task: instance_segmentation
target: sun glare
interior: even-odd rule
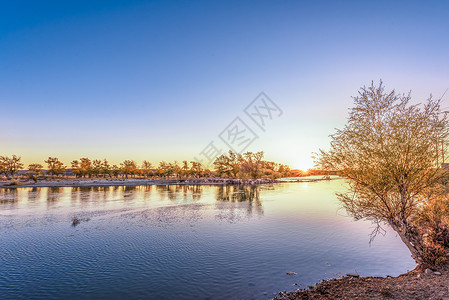
[[[309,169],[313,168],[314,164],[312,159],[302,158],[295,161],[293,162],[291,166],[292,169],[298,169],[303,171],[307,171]]]

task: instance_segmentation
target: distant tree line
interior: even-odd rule
[[[264,152],[262,151],[254,153],[252,152],[248,152],[241,154],[229,150],[228,155],[223,154],[215,159],[214,164],[217,176],[229,178],[240,178],[244,179],[249,178],[274,178],[287,177],[292,175],[290,168],[286,165],[264,160]]]
[[[158,166],[153,166],[149,161],[144,160],[140,166],[135,160],[125,160],[118,165],[109,163],[107,159],[100,160],[98,159],[92,160],[86,157],[71,161],[69,168],[56,157],[50,157],[44,161],[44,165],[37,163],[33,163],[28,166],[27,172],[23,172],[23,175],[35,179],[40,176],[64,176],[68,174],[65,170],[70,169],[71,174],[77,178],[148,178],[152,177],[165,178],[198,178],[214,176],[229,178],[277,178],[291,175],[291,171],[288,166],[268,161],[263,160],[263,152],[254,153],[250,152],[244,153],[243,155],[230,151],[228,155],[222,155],[216,159],[214,163],[216,170],[214,171],[204,168],[200,162],[194,161],[184,161],[180,163],[176,161],[171,162],[161,161]],[[21,162],[21,157],[14,155],[12,157],[0,156],[0,174],[8,178],[15,177],[24,166]]]

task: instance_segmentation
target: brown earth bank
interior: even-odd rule
[[[273,179],[266,178],[258,179],[238,179],[216,178],[198,178],[176,179],[133,179],[56,179],[40,180],[36,182],[32,181],[6,181],[0,182],[0,188],[10,188],[33,187],[87,187],[110,186],[119,186],[164,185],[240,185],[244,184],[249,185],[253,185],[275,183],[280,181]]]
[[[437,269],[425,269],[424,271],[418,268],[407,273],[396,277],[359,277],[355,274],[348,274],[344,277],[335,279],[325,280],[307,289],[301,289],[290,292],[281,292],[274,299],[278,300],[295,299],[408,299],[422,299],[449,300],[449,266],[444,266]]]

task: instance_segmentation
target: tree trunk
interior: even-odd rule
[[[422,265],[425,261],[424,252],[424,248],[418,232],[415,230],[404,221],[390,221],[389,223],[391,227],[395,230],[401,239],[410,251],[413,258],[418,265]]]

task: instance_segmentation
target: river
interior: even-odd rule
[[[292,290],[314,284],[322,279],[336,277],[349,273],[377,276],[396,276],[414,268],[415,264],[407,249],[393,231],[387,229],[386,236],[378,236],[370,246],[369,236],[373,226],[367,221],[353,221],[340,207],[334,192],[346,189],[344,180],[295,183],[284,183],[254,187],[196,186],[81,187],[0,189],[0,299],[58,299],[63,298],[96,299],[101,298],[144,299],[269,299],[279,291]],[[75,227],[72,221],[74,216],[80,221]],[[286,275],[294,271],[297,275]]]

